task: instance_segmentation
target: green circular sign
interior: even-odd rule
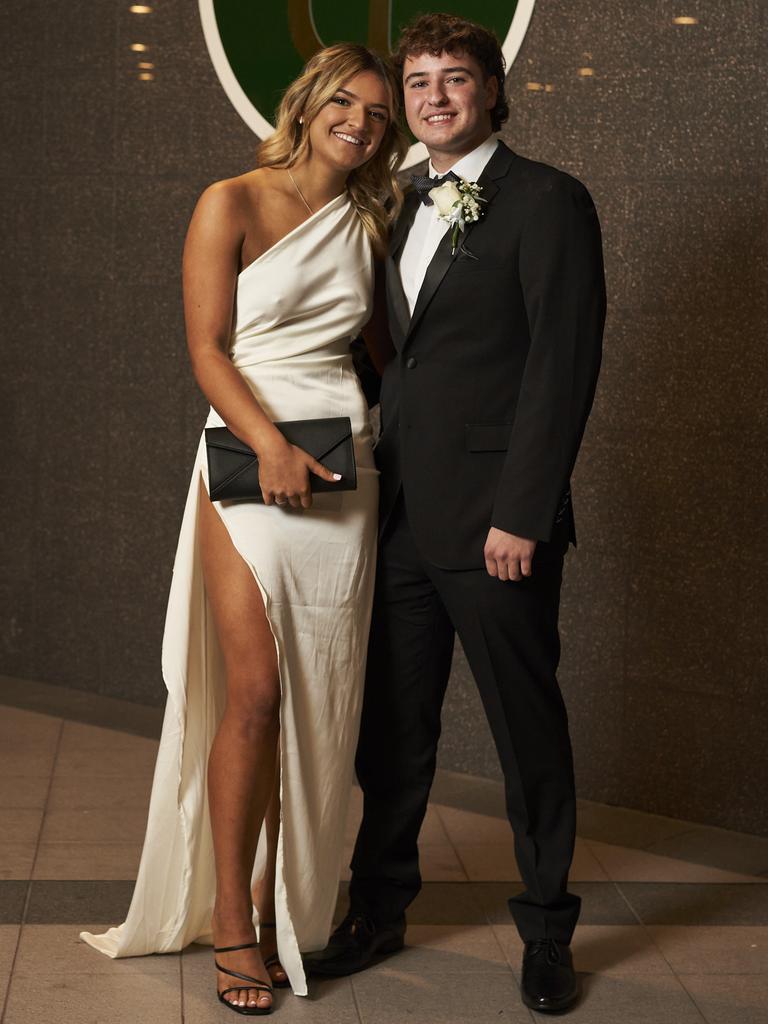
[[[501,41],[508,69],[516,57],[528,27],[535,0],[446,0],[434,5],[416,0],[302,0],[289,0],[271,5],[267,12],[263,3],[252,0],[198,0],[204,35],[214,68],[229,99],[242,118],[260,139],[265,139],[273,130],[272,118],[285,88],[297,77],[306,61],[320,48],[339,41],[360,42],[382,53],[389,52],[401,27],[418,14],[433,11],[461,15],[492,29]],[[403,165],[407,167],[427,158],[425,148],[419,143],[412,146]]]

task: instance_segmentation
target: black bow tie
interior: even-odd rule
[[[453,171],[449,171],[443,176],[435,176],[434,178],[426,175],[411,175],[411,180],[414,188],[423,204],[429,206],[433,205],[433,201],[430,197],[428,193],[434,188],[449,180],[458,181],[461,179]]]

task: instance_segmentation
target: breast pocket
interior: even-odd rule
[[[479,264],[481,261],[481,257],[462,243],[459,243],[458,252],[455,259],[455,263],[468,264]]]
[[[512,422],[505,422],[501,423],[473,423],[465,424],[465,442],[466,450],[470,452],[506,451],[508,447],[512,429]]]

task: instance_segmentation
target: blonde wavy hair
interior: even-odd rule
[[[398,81],[388,61],[360,44],[340,43],[322,49],[313,55],[298,78],[288,87],[279,106],[275,131],[257,149],[257,165],[263,167],[290,168],[310,153],[309,126],[312,120],[346,82],[361,72],[372,71],[379,75],[389,92],[389,117],[384,136],[375,155],[348,175],[346,189],[377,254],[383,254],[390,229],[402,206],[403,194],[395,175],[408,149],[407,138],[401,124]],[[298,123],[301,116],[305,124]]]

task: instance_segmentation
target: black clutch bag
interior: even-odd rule
[[[288,442],[306,451],[332,472],[340,474],[342,479],[334,482],[327,481],[310,472],[310,485],[312,492],[325,492],[356,489],[357,482],[351,422],[349,416],[278,422],[274,423]],[[211,500],[244,500],[263,501],[259,480],[258,458],[252,449],[224,427],[205,428],[209,480],[209,492]]]

